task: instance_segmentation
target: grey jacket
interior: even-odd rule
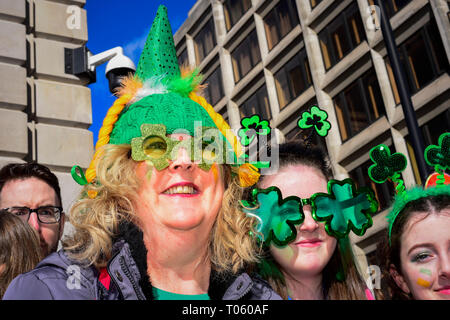
[[[151,285],[146,272],[139,270],[145,270],[146,262],[135,263],[144,255],[136,255],[136,249],[130,248],[130,244],[126,240],[122,239],[115,242],[113,248],[113,256],[104,270],[99,271],[94,267],[84,267],[70,260],[65,251],[61,250],[50,255],[40,262],[35,269],[17,277],[12,281],[2,300],[135,300],[153,299]],[[212,271],[208,293],[212,300],[235,300],[239,299],[252,300],[281,300],[280,296],[272,290],[268,283],[257,276],[251,277],[246,273],[242,273],[238,276],[230,275],[223,277]],[[145,273],[145,277],[141,277],[141,273]]]

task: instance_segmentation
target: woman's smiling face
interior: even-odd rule
[[[410,218],[401,237],[400,262],[401,260],[401,276],[394,277],[397,284],[404,292],[409,293],[417,300],[433,300],[450,299],[450,209],[448,208],[438,212],[429,213],[427,212],[413,212],[414,216]]]
[[[310,205],[306,205],[302,207],[305,215],[305,221],[297,227],[297,238],[285,247],[278,247],[272,244],[270,249],[273,256],[278,263],[283,267],[284,271],[288,273],[292,276],[315,276],[321,273],[329,261],[336,247],[337,241],[326,233],[323,223],[319,223],[312,218]],[[290,165],[280,168],[279,172],[264,179],[261,185],[262,189],[271,186],[275,186],[279,188],[284,198],[291,196],[295,196],[305,199],[317,192],[327,192],[327,181],[323,174],[317,169],[306,165],[299,164],[295,165]]]
[[[222,174],[217,164],[213,164],[210,170],[204,170],[199,168],[197,163],[192,161],[189,152],[183,148],[179,148],[176,158],[170,161],[170,166],[160,171],[156,170],[150,163],[143,161],[137,166],[137,175],[141,183],[139,191],[138,217],[143,226],[163,226],[167,228],[187,231],[198,228],[209,234],[220,209],[225,189]],[[181,140],[191,138],[185,134],[171,134],[171,138]]]

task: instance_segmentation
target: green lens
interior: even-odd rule
[[[167,145],[164,139],[158,136],[151,136],[146,139],[143,144],[143,149],[145,154],[150,157],[156,159],[160,158],[166,153],[167,149]]]

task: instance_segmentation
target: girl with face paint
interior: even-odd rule
[[[450,195],[438,195],[425,197],[409,202],[398,215],[393,223],[390,240],[387,234],[380,254],[385,262],[383,270],[386,279],[393,299],[398,300],[450,300]]]

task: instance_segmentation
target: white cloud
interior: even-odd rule
[[[134,39],[130,42],[125,45],[124,48],[124,54],[127,56],[137,65],[139,60],[140,55],[145,45],[146,40],[148,36],[149,30],[145,30],[147,31],[142,35],[141,36]]]

